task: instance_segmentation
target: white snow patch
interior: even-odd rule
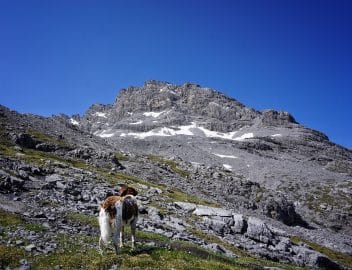
[[[144,112],[143,114],[144,116],[157,118],[158,117],[166,111],[162,111],[160,112]]]
[[[236,131],[235,131],[227,133],[218,132],[209,130],[203,127],[196,127],[204,133],[206,137],[219,138],[225,139],[229,139],[232,140],[234,135],[238,132]]]
[[[114,136],[115,134],[116,133],[111,133],[111,129],[110,131],[108,130],[102,130],[104,131],[99,131],[94,133],[94,135],[98,136],[102,138],[109,138]]]
[[[282,137],[282,134],[274,134],[272,135],[270,136],[272,137]]]
[[[107,118],[106,113],[101,112],[97,112],[92,115],[105,118]]]
[[[128,124],[132,125],[138,125],[143,123],[142,119],[141,121],[140,119],[139,121],[131,123]]]
[[[227,164],[223,164],[223,167],[228,170],[231,170],[232,168],[232,166]]]
[[[166,86],[162,88],[161,87],[160,92],[167,92],[171,93],[175,95],[176,95],[178,94],[174,91],[167,88],[169,87]]]
[[[131,112],[127,112],[128,115],[133,115],[133,113]]]
[[[80,123],[76,120],[72,118],[70,118],[70,120],[71,124],[76,125],[78,126],[79,124]]]
[[[222,158],[228,158],[237,159],[238,157],[231,155],[225,155],[214,153],[213,154],[215,155]]]
[[[102,138],[109,138],[114,136],[116,134],[112,133],[107,133],[103,134],[99,134],[98,136]]]
[[[253,138],[254,136],[254,134],[252,133],[246,133],[242,135],[233,139],[234,140],[238,141],[242,141],[246,139]]]
[[[193,165],[191,166],[197,167],[201,165],[201,163],[197,162],[189,162]]]
[[[194,125],[191,125],[187,126],[180,126],[178,130],[173,129],[166,127],[159,128],[151,130],[146,132],[121,134],[120,136],[124,137],[125,136],[134,136],[135,138],[144,139],[147,137],[154,136],[168,136],[183,135],[190,136],[194,135],[190,130],[193,126]]]

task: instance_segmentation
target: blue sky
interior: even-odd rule
[[[300,124],[325,132],[333,142],[352,148],[351,104],[352,100],[352,1],[326,0],[289,0],[285,1],[261,0],[164,0],[94,1],[62,0],[34,1],[0,0],[0,103],[20,112],[28,112],[48,116],[62,112],[69,115],[84,112],[92,103],[113,103],[119,89],[133,85],[142,85],[145,80],[154,79],[180,84],[190,81],[219,90],[245,104],[258,110],[271,109],[290,111]]]

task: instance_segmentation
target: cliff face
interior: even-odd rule
[[[258,112],[217,91],[192,84],[175,85],[164,82],[148,81],[141,87],[122,89],[112,105],[95,104],[91,106],[84,115],[45,117],[20,114],[0,106],[1,141],[0,156],[0,188],[1,214],[7,218],[8,211],[17,213],[25,224],[17,224],[16,230],[3,223],[0,245],[29,250],[30,254],[40,256],[52,252],[57,255],[62,252],[57,235],[64,233],[72,236],[78,234],[98,235],[95,219],[99,203],[120,181],[130,184],[139,190],[141,217],[138,225],[140,230],[165,235],[171,243],[153,243],[160,248],[175,246],[173,240],[185,240],[197,246],[231,256],[245,256],[236,249],[273,260],[328,269],[343,269],[343,265],[351,266],[348,254],[352,255],[352,218],[351,211],[352,151],[335,144],[320,132],[301,126],[290,113],[271,110]],[[32,235],[26,224],[45,224],[44,228]],[[97,244],[81,240],[84,252],[95,250]],[[151,239],[143,238],[141,245],[149,243]],[[255,261],[257,269],[261,269],[261,262]],[[23,237],[24,241],[20,243],[13,240]]]

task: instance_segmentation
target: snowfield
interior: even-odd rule
[[[160,111],[162,112],[144,112],[143,115],[149,117],[157,118],[158,117],[162,114],[166,112],[164,111]]]
[[[148,137],[155,136],[159,136],[163,137],[170,136],[182,135],[187,136],[194,136],[200,133],[206,137],[213,138],[218,138],[228,140],[242,141],[254,137],[254,133],[245,133],[239,136],[234,136],[239,132],[236,131],[225,133],[213,131],[207,129],[203,127],[199,126],[194,122],[189,125],[180,126],[174,127],[164,127],[153,129],[149,131],[145,132],[135,132],[121,133],[120,135],[121,137],[132,136],[138,139],[144,139]],[[115,135],[115,134],[108,130],[104,130],[94,134],[101,137],[111,137]],[[144,113],[144,115],[155,117],[158,117],[162,112],[158,113],[152,112]],[[142,123],[142,121],[137,121],[139,122],[130,123],[130,125],[137,125]],[[233,156],[222,156],[229,158],[238,158]]]
[[[76,125],[78,126],[79,124],[80,123],[76,120],[72,118],[70,118],[70,120],[71,124]]]
[[[213,154],[215,155],[222,158],[228,158],[237,159],[238,157],[231,155],[225,155],[214,153]]]
[[[97,112],[92,115],[105,118],[107,118],[107,117],[106,113],[98,112]]]

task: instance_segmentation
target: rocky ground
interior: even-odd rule
[[[311,181],[288,173],[285,181],[277,181],[277,177],[297,169],[298,156],[307,156],[308,146],[304,145],[305,152],[297,150],[295,160],[285,152],[288,161],[278,175],[279,167],[273,157],[273,148],[280,140],[257,139],[235,142],[233,148],[256,165],[267,156],[266,163],[261,165],[267,176],[273,174],[275,188],[269,185],[270,179],[257,180],[255,169],[250,178],[247,171],[233,166],[231,170],[225,168],[211,156],[199,153],[200,149],[206,149],[201,139],[193,138],[190,148],[196,150],[185,153],[178,138],[168,138],[164,141],[150,138],[143,141],[133,139],[109,140],[93,136],[91,132],[76,125],[65,115],[47,118],[31,115],[22,115],[1,106],[0,115],[0,206],[0,269],[52,269],[131,269],[165,269],[161,261],[167,258],[170,269],[300,269],[307,268],[330,269],[352,269],[351,204],[351,179],[347,171],[343,169],[350,159],[349,151],[335,147],[335,156],[347,155],[346,159],[325,160],[331,158],[331,149],[325,151],[326,159],[306,160],[300,163],[301,171],[311,173]],[[121,256],[114,256],[110,250],[107,256],[98,260],[97,243],[99,232],[97,221],[99,204],[117,183],[128,183],[139,191],[140,218],[138,223],[137,252],[123,251]],[[249,116],[244,116],[245,108],[241,107],[240,120],[249,122],[262,115],[252,110]],[[279,147],[295,152],[290,141],[282,140]],[[227,149],[229,145],[220,140],[211,144],[222,148]],[[280,119],[296,125],[294,119],[283,114]],[[196,162],[188,157],[202,156],[201,162]],[[98,110],[110,110],[112,106],[101,106]],[[313,141],[318,145],[317,138],[325,139],[318,134]],[[326,167],[323,174],[319,163]],[[316,181],[321,174],[324,181]],[[337,168],[345,172],[336,173]],[[341,164],[332,167],[333,162]],[[272,172],[266,167],[272,165]],[[196,266],[196,259],[202,263]],[[168,147],[172,144],[173,152]]]

